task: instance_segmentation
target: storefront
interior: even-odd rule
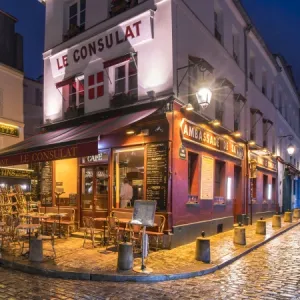
[[[272,158],[272,156],[266,156],[266,153],[262,150],[251,150],[249,155],[250,159],[250,183],[249,181],[250,189],[250,198],[248,210],[248,214],[253,223],[254,222],[261,217],[265,218],[270,217],[276,212],[277,212],[279,208],[277,196],[277,172],[278,168],[276,159]]]
[[[136,199],[157,200],[157,213],[165,215],[170,208],[169,179],[169,125],[165,113],[159,110],[162,104],[158,102],[144,109],[125,109],[115,112],[115,116],[99,122],[89,123],[84,122],[75,127],[61,128],[51,131],[38,135],[3,151],[0,160],[3,165],[26,163],[35,166],[35,170],[39,170],[39,179],[40,187],[39,196],[42,206],[55,206],[59,203],[60,207],[76,209],[76,223],[80,228],[83,216],[105,217],[114,210],[127,211],[132,211]],[[132,189],[130,199],[124,199],[123,184],[127,180]],[[56,190],[63,191],[58,200],[55,194]],[[166,230],[169,226],[167,221]]]
[[[237,215],[244,213],[244,150],[243,146],[237,143],[225,128],[214,127],[198,113],[184,111],[180,105],[175,105],[173,119],[174,117],[174,135],[172,152],[172,174],[173,178],[172,187],[172,208],[173,234],[172,245],[175,246],[193,241],[203,231],[208,235],[215,234],[232,228]]]

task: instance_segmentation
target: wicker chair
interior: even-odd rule
[[[55,239],[57,236],[55,235],[56,231],[57,223],[58,222],[54,221],[51,226],[51,235],[40,235],[36,238],[43,241],[48,241],[51,243],[53,254],[54,252],[54,258],[56,258],[55,243]]]
[[[136,252],[141,249],[141,244],[142,230],[141,232],[142,227],[141,225],[131,224],[130,222],[128,223],[127,223],[125,231],[128,232],[129,232],[129,239],[133,246],[133,251]]]
[[[119,219],[115,217],[111,216],[108,216],[107,219],[107,227],[108,237],[108,241],[106,249],[108,248],[109,242],[110,241],[113,239],[114,240],[114,244],[118,249],[119,243],[119,229],[120,231],[119,223]]]
[[[92,243],[93,249],[95,246],[95,238],[96,234],[99,234],[101,239],[102,239],[103,235],[103,229],[95,229],[95,222],[93,218],[91,217],[83,217],[84,233],[84,237],[83,248],[85,245],[86,239],[90,236]]]

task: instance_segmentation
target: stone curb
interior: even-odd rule
[[[0,257],[0,266],[6,268],[17,270],[26,273],[55,278],[78,280],[100,281],[119,282],[158,282],[192,278],[209,274],[221,269],[231,264],[239,259],[269,242],[277,237],[299,225],[300,225],[300,221],[286,228],[281,230],[263,241],[262,241],[257,244],[252,246],[241,253],[223,262],[214,265],[204,270],[173,274],[160,274],[146,275],[114,274],[95,274],[83,272],[79,272],[76,270],[61,270],[60,268],[46,269],[37,264],[30,264],[30,265],[14,261],[6,258]]]

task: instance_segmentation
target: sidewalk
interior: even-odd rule
[[[45,258],[44,263],[31,263],[25,258],[21,256],[11,256],[7,252],[3,251],[0,258],[0,266],[9,267],[30,273],[35,273],[52,277],[91,280],[120,281],[160,281],[193,277],[211,273],[231,263],[237,259],[264,244],[268,241],[288,230],[300,224],[297,220],[293,219],[293,223],[284,223],[282,218],[282,229],[276,229],[272,228],[271,219],[267,219],[267,236],[262,236],[255,233],[256,224],[246,227],[246,234],[247,246],[241,246],[233,244],[233,230],[218,234],[211,237],[211,264],[205,264],[194,259],[195,251],[195,242],[170,250],[151,251],[146,260],[146,265],[154,270],[149,276],[131,271],[121,272],[117,272],[116,268],[117,264],[117,255],[114,248],[105,250],[105,248],[99,247],[92,249],[90,240],[86,242],[85,248],[82,247],[83,240],[79,238],[73,238],[57,240],[55,247],[57,254],[56,259]],[[50,249],[50,243],[44,243],[44,255],[48,255],[45,250]],[[134,265],[141,265],[141,258],[137,257],[134,261]],[[53,255],[50,251],[49,255]]]

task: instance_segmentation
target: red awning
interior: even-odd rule
[[[98,137],[102,135],[106,135],[143,119],[155,112],[158,109],[154,108],[120,116],[111,118],[97,122],[88,124],[84,124],[77,126],[37,135],[29,138],[19,143],[4,149],[0,153],[0,166],[5,166],[23,164],[34,162],[48,161],[76,157],[81,157],[90,155],[94,155],[98,153]]]

